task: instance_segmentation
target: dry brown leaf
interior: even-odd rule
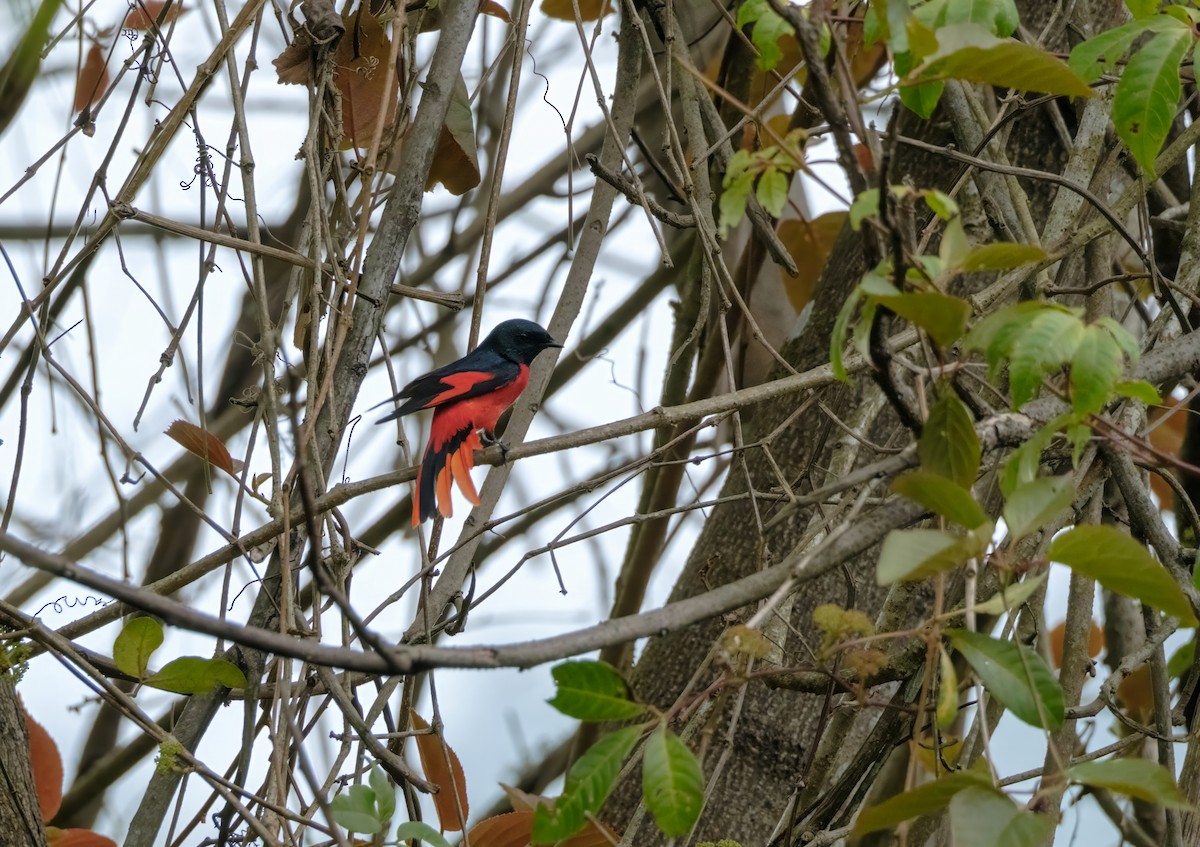
[[[314,81],[313,55],[314,42],[306,30],[301,29],[297,33],[295,39],[271,62],[276,69],[279,83],[308,85]]]
[[[482,14],[494,17],[504,21],[511,24],[511,17],[507,9],[506,9],[494,0],[485,0],[480,12]]]
[[[445,741],[436,734],[424,733],[414,736],[422,768],[428,780],[440,789],[432,797],[439,820],[441,831],[462,831],[469,812],[465,776],[458,757]],[[410,721],[413,728],[427,731],[431,726],[414,710],[410,710]]]
[[[226,447],[215,435],[187,421],[175,420],[164,433],[187,450],[217,468],[233,476],[237,474],[237,468]]]
[[[338,42],[334,57],[334,81],[342,95],[343,139],[341,149],[365,148],[370,145],[380,113],[385,110],[384,127],[393,122],[396,110],[399,86],[396,74],[388,72],[391,42],[382,24],[363,6],[357,12],[343,17],[346,30]]]
[[[583,21],[594,21],[613,12],[615,8],[611,0],[578,0],[579,14],[579,19]],[[547,16],[555,19],[574,22],[576,18],[572,0],[543,0],[541,7],[542,12]]]
[[[31,716],[22,703],[22,708],[26,721],[29,738],[29,748],[33,777],[43,821],[49,821],[56,815],[61,805],[62,797],[63,771],[62,761],[57,745],[45,729]]]
[[[544,796],[532,794],[509,784],[499,783],[514,811],[533,811],[537,805],[553,805],[553,800]]]
[[[86,55],[78,75],[73,107],[75,114],[88,108],[97,101],[107,88],[109,80],[109,76],[104,52],[99,42],[93,42]]]
[[[1142,724],[1150,722],[1154,715],[1154,693],[1150,665],[1142,664],[1128,675],[1119,685],[1116,692],[1118,703],[1130,718]]]
[[[1062,668],[1063,648],[1065,636],[1066,621],[1063,620],[1050,630],[1048,636],[1050,654],[1055,668]],[[1088,643],[1088,654],[1091,659],[1097,657],[1104,648],[1104,633],[1094,618],[1090,623]]]
[[[480,847],[527,847],[531,840],[533,819],[534,815],[532,811],[514,811],[481,820],[470,829],[467,840],[471,845],[480,845]]]
[[[459,196],[479,185],[480,175],[475,135],[469,97],[464,80],[460,74],[456,80],[445,122],[426,182],[426,191],[431,190],[437,183],[442,183],[450,193]]]
[[[1177,458],[1181,456],[1183,442],[1186,432],[1189,412],[1187,403],[1182,400],[1176,400],[1167,407],[1154,407],[1149,410],[1149,419],[1150,425],[1148,439],[1151,445],[1161,453]],[[1156,473],[1150,473],[1151,489],[1158,498],[1163,511],[1173,511],[1175,499],[1173,489]],[[1181,470],[1168,468],[1179,476]]]
[[[123,28],[141,31],[149,30],[158,20],[164,9],[168,4],[168,0],[141,0],[127,15],[123,24]],[[161,23],[164,27],[176,19],[187,10],[179,0],[173,0]]]
[[[847,219],[847,212],[838,211],[824,214],[810,221],[792,219],[781,222],[777,230],[780,239],[796,262],[800,274],[793,278],[781,269],[781,278],[791,304],[799,314],[811,299],[820,275],[836,240]]]

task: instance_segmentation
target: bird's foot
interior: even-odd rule
[[[489,447],[494,445],[498,446],[501,452],[502,459],[502,463],[507,464],[510,447],[493,432],[488,430],[481,430],[480,435],[480,439],[483,445]]]

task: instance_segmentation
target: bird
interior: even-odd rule
[[[481,430],[490,443],[495,441],[494,429],[501,414],[512,405],[528,384],[530,363],[545,349],[563,347],[542,326],[530,320],[511,319],[499,323],[476,348],[458,360],[414,379],[387,402],[405,402],[375,423],[383,423],[423,409],[434,409],[429,438],[418,472],[412,515],[413,528],[432,517],[435,510],[445,517],[452,517],[451,480],[455,481],[463,495],[475,506],[480,500],[470,475],[475,450],[482,446]]]

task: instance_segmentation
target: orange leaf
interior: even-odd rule
[[[1056,668],[1062,668],[1063,648],[1065,636],[1066,621],[1063,620],[1050,630],[1048,635],[1050,652],[1053,663]],[[1104,638],[1103,631],[1094,619],[1090,623],[1088,641],[1088,654],[1090,658],[1098,657],[1104,646]]]
[[[103,49],[98,42],[93,42],[87,53],[78,75],[73,108],[75,113],[79,113],[96,102],[108,86],[109,76]]]
[[[343,142],[340,149],[365,148],[370,145],[381,110],[385,110],[384,127],[395,119],[399,86],[396,74],[388,72],[391,43],[383,26],[364,4],[356,13],[342,16],[346,31],[339,40],[334,56],[334,81],[342,95]]]
[[[511,830],[515,834],[521,833],[519,826],[522,820],[516,815],[528,815],[528,822],[525,826],[525,839],[516,846],[524,847],[530,840],[533,813],[537,805],[552,806],[554,801],[550,798],[529,793],[510,785],[499,783],[515,811],[505,815],[501,815],[481,821],[468,833],[468,842],[485,847],[508,847],[510,842],[506,840],[493,842],[492,838],[499,838]],[[610,847],[621,840],[621,836],[608,827],[590,820],[580,833],[561,843],[560,847]],[[490,825],[482,830],[484,824]],[[478,836],[476,830],[481,830]]]
[[[168,0],[139,0],[136,5],[127,15],[122,28],[143,31],[151,29],[159,20],[160,15],[168,4]],[[182,4],[176,0],[170,6],[160,25],[165,26],[173,21],[187,10]]]
[[[531,840],[532,835],[533,811],[515,811],[481,820],[470,829],[467,840],[470,844],[485,847],[527,847]]]
[[[1127,676],[1117,688],[1117,700],[1127,714],[1134,720],[1144,724],[1150,721],[1154,714],[1154,693],[1150,665],[1142,664]]]
[[[511,17],[508,11],[502,6],[494,0],[485,0],[481,9],[481,14],[491,16],[502,20],[507,23],[511,23]]]
[[[31,716],[22,703],[22,707],[26,720],[29,737],[30,758],[35,786],[44,822],[52,819],[58,812],[62,799],[63,768],[61,758],[56,744],[44,728]]]
[[[799,272],[796,278],[791,277],[781,270],[781,276],[789,300],[797,313],[801,312],[812,296],[821,273],[847,218],[847,213],[839,211],[824,214],[810,221],[788,220],[781,222],[778,227],[779,238],[796,262]]]
[[[65,830],[47,826],[46,831],[47,841],[50,847],[116,847],[116,843],[111,839],[86,829],[73,828]]]
[[[614,7],[611,0],[578,0],[579,16],[580,21],[594,21],[614,11]],[[574,22],[576,18],[572,0],[543,0],[541,7],[543,13],[551,18]]]
[[[226,447],[215,435],[187,421],[175,420],[164,433],[174,440],[188,451],[233,476],[237,473],[237,468]]]
[[[437,734],[424,733],[414,736],[422,767],[427,779],[439,789],[432,797],[442,831],[462,831],[469,812],[465,778],[462,767],[456,754]],[[429,730],[429,724],[414,710],[410,710],[410,721],[414,729]]]

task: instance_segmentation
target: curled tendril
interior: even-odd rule
[[[85,595],[81,597],[72,597],[64,595],[45,604],[34,613],[34,617],[40,616],[46,609],[51,608],[57,613],[61,614],[66,610],[85,607],[89,605],[93,605],[98,608],[102,608],[114,602],[94,595]]]

